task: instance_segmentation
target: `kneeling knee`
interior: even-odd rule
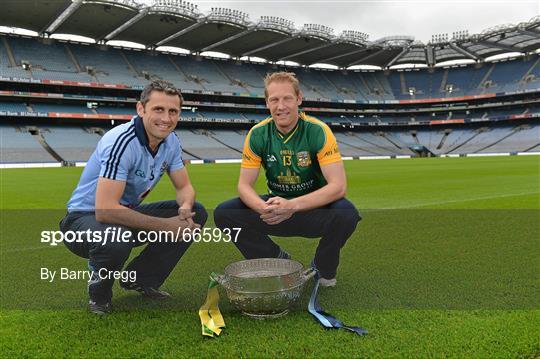
[[[227,202],[224,202],[217,206],[215,210],[214,211],[214,219],[215,225],[219,228],[223,228],[230,227],[232,222],[233,222],[233,219],[230,214],[232,210],[227,204]]]

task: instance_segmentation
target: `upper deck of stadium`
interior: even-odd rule
[[[207,14],[201,13],[195,5],[181,0],[156,0],[150,5],[143,5],[131,0],[46,0],[8,1],[0,14],[0,25],[30,30],[46,37],[56,34],[67,34],[83,36],[100,43],[117,40],[141,44],[150,50],[164,46],[185,49],[196,54],[207,51],[222,52],[236,58],[248,56],[263,58],[271,62],[292,61],[306,66],[322,63],[344,68],[359,65],[369,65],[387,69],[393,66],[408,64],[420,64],[432,67],[441,63],[456,60],[472,60],[479,63],[492,56],[513,52],[529,54],[540,49],[540,15],[516,25],[499,25],[485,30],[478,34],[455,32],[451,38],[444,35],[436,36],[426,44],[405,35],[386,37],[370,41],[368,34],[353,29],[335,35],[333,29],[322,24],[306,24],[298,26],[289,20],[273,16],[264,16],[252,21],[249,15],[240,11],[215,7]]]

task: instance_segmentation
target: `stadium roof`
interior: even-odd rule
[[[6,2],[0,15],[0,25],[22,28],[35,31],[44,36],[55,34],[69,34],[89,37],[98,42],[113,40],[129,41],[142,44],[149,48],[168,46],[186,49],[192,52],[217,51],[236,57],[248,56],[265,58],[270,61],[294,61],[304,65],[324,63],[344,68],[356,65],[371,65],[383,68],[403,64],[424,64],[430,66],[446,61],[467,59],[480,62],[488,57],[510,52],[530,53],[540,48],[540,15],[517,25],[502,25],[485,30],[479,34],[470,35],[465,32],[456,32],[449,38],[448,34],[435,35],[426,45],[410,36],[395,36],[369,41],[367,34],[356,31],[345,31],[337,35],[327,26],[315,24],[306,24],[299,28],[291,21],[273,16],[264,16],[252,22],[248,15],[240,11],[223,8],[213,8],[209,14],[202,14],[195,5],[182,0],[155,0],[152,5],[146,6],[131,0],[27,0]]]

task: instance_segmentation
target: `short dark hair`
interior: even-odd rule
[[[140,101],[144,107],[149,100],[151,93],[154,91],[163,92],[169,95],[177,95],[180,100],[180,107],[183,102],[183,97],[179,89],[175,87],[172,83],[164,80],[155,80],[150,83],[146,85],[142,92],[140,97]]]

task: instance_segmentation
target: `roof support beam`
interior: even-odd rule
[[[495,42],[491,42],[484,40],[480,40],[476,42],[485,46],[494,47],[506,50],[513,52],[523,52],[522,49],[512,46],[500,44]]]
[[[149,9],[150,8],[146,8],[142,10],[138,13],[138,14],[113,31],[107,35],[102,39],[98,39],[101,40],[106,40],[106,41],[110,40],[122,32],[126,29],[134,24],[144,17],[148,13]]]
[[[247,30],[217,42],[206,47],[200,50],[200,52],[210,51],[211,50],[217,47],[239,38],[243,36],[248,34],[254,30],[252,29],[247,29]]]
[[[392,59],[384,66],[381,67],[386,68],[387,68],[391,66],[397,61],[410,51],[410,48],[403,48],[401,52]]]
[[[516,31],[522,34],[527,35],[528,35],[532,37],[537,38],[540,34],[540,32],[533,30],[519,29]]]
[[[365,61],[371,58],[376,56],[385,51],[387,51],[384,49],[380,49],[369,55],[363,57],[347,65],[347,67],[348,67],[360,64]]]
[[[358,53],[363,52],[367,50],[367,48],[362,48],[354,50],[353,50],[343,54],[341,54],[334,56],[318,60],[319,62],[324,63],[328,61],[331,61],[339,58],[349,56]]]
[[[449,46],[456,51],[465,56],[476,61],[480,61],[482,58],[477,54],[471,51],[469,51],[465,49],[459,45],[455,43],[449,43]]]
[[[281,60],[285,60],[289,59],[293,57],[299,56],[313,51],[319,50],[323,48],[330,47],[328,46],[335,45],[332,43],[327,43],[323,44],[314,48],[309,49],[297,52],[289,55],[285,57],[281,58]]]
[[[431,45],[426,45],[425,49],[424,47],[424,52],[426,60],[427,65],[430,67],[434,67],[436,63],[435,48]]]
[[[180,36],[185,34],[207,23],[205,22],[207,21],[200,21],[202,22],[197,22],[190,26],[156,43],[156,47],[161,46]]]
[[[65,9],[44,31],[46,33],[50,34],[54,33],[59,26],[66,21],[68,17],[72,15],[83,3],[83,0],[76,0],[72,2],[70,6]]]
[[[540,30],[535,29],[537,28],[529,27],[531,28],[523,29],[519,29],[518,27],[518,31],[520,32],[522,31],[526,31],[528,32],[536,34],[534,36],[540,35]]]
[[[250,51],[244,53],[239,56],[241,57],[246,56],[250,56],[250,55],[267,49],[281,44],[292,40],[296,38],[297,37],[290,37],[292,38],[288,38],[282,39],[277,41]]]

